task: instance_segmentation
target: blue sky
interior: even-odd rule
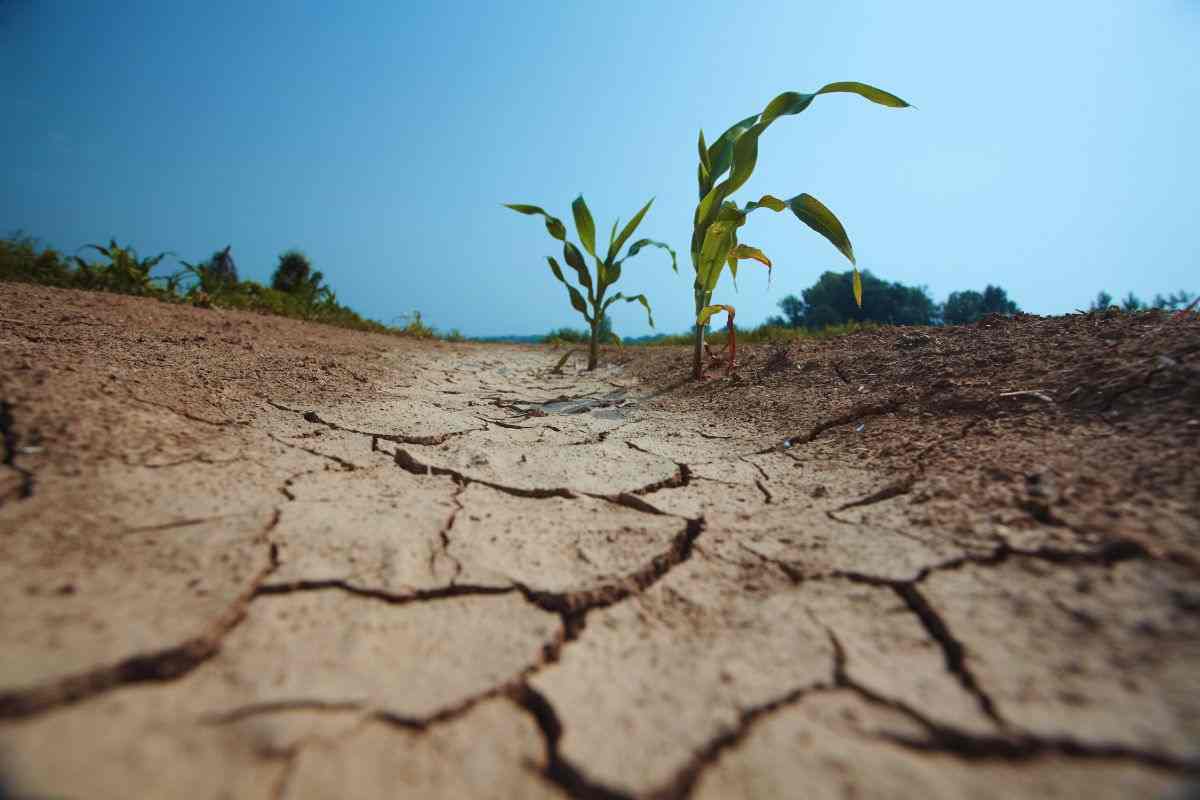
[[[666,240],[681,253],[678,276],[658,249],[627,262],[619,290],[649,294],[659,330],[682,331],[691,320],[690,224],[695,203],[696,135],[702,126],[710,139],[784,90],[811,90],[836,79],[868,81],[906,98],[920,110],[890,110],[849,95],[821,96],[806,113],[777,122],[763,137],[757,173],[736,199],[810,192],[845,222],[862,266],[889,280],[928,286],[937,301],[952,291],[998,283],[1027,311],[1058,314],[1085,306],[1101,287],[1115,294],[1200,289],[1200,156],[1200,2],[812,3],[605,2],[313,3],[101,3],[0,0],[0,91],[8,119],[0,129],[0,229],[22,229],[63,250],[114,237],[148,255],[167,249],[197,261],[229,243],[243,277],[267,280],[282,249],[300,247],[325,272],[343,302],[384,322],[417,308],[436,327],[482,336],[582,324],[543,260],[556,249],[539,222],[501,208],[503,202],[538,203],[569,222],[571,199],[583,192],[602,230],[657,197],[638,234]],[[736,293],[725,277],[713,300],[737,305],[739,322],[758,323],[826,270],[847,267],[830,245],[788,215],[759,214],[743,230],[742,240],[761,246],[777,263],[772,284],[748,262]],[[650,332],[640,306],[622,304],[612,310],[617,331],[627,336]]]

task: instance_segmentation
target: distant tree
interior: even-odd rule
[[[982,293],[972,290],[952,292],[941,308],[942,321],[946,324],[971,324],[988,314],[1012,315],[1018,312],[1019,308],[1015,302],[1009,299],[1006,292],[1003,288],[989,284]]]
[[[1104,290],[1100,290],[1097,294],[1096,298],[1090,305],[1090,310],[1103,310],[1108,308],[1113,305],[1113,296]]]
[[[781,300],[778,304],[783,313],[783,318],[774,318],[782,325],[797,328],[804,326],[805,305],[803,301],[793,295],[788,295]]]
[[[1145,305],[1131,290],[1122,301],[1121,304],[1122,309],[1127,312],[1137,311],[1145,308]]]
[[[222,250],[216,251],[208,260],[194,264],[182,260],[184,271],[194,277],[197,281],[189,290],[188,294],[193,295],[201,291],[213,297],[229,289],[236,287],[239,282],[237,269],[231,254],[231,245]]]
[[[324,283],[323,272],[313,270],[311,262],[302,251],[292,249],[280,254],[278,264],[272,276],[272,288],[301,298],[310,304],[333,298],[333,293]]]
[[[791,327],[818,329],[855,320],[900,325],[928,325],[934,323],[937,308],[924,287],[910,287],[897,282],[885,282],[866,270],[861,274],[863,287],[863,304],[860,310],[855,303],[852,288],[853,272],[847,271],[842,273],[824,272],[815,284],[802,292],[802,299],[790,294],[778,302],[784,316],[771,318]]]
[[[214,253],[210,263],[214,275],[219,282],[228,285],[236,284],[239,280],[236,266],[231,255],[231,244],[222,250]]]
[[[1155,297],[1150,307],[1171,310],[1178,310],[1187,307],[1195,298],[1195,294],[1189,292],[1185,290],[1181,290],[1178,292],[1173,292],[1169,295],[1165,297],[1159,292]]]
[[[966,290],[951,293],[942,307],[942,319],[945,324],[968,324],[976,321],[983,316],[983,295],[973,290]]]

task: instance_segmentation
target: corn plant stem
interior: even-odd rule
[[[693,378],[701,381],[704,377],[703,351],[704,345],[704,325],[696,324],[693,353]],[[701,288],[697,285],[695,289],[696,313],[698,317],[701,310],[708,302]],[[693,253],[693,266],[697,265],[699,259],[698,254]]]
[[[604,318],[604,311],[603,307],[604,295],[607,287],[601,287],[592,302],[591,333],[589,349],[589,358],[587,371],[594,371],[598,365],[598,350],[600,329]]]
[[[597,368],[598,360],[598,343],[600,324],[600,319],[594,319],[591,326],[591,331],[588,363],[587,370],[592,371]]]

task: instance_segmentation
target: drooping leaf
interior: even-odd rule
[[[737,244],[731,252],[731,257],[738,259],[752,259],[758,261],[768,267],[769,270],[773,266],[771,260],[758,248],[749,245],[741,244]]]
[[[634,256],[645,247],[652,246],[664,249],[670,253],[673,271],[678,272],[676,252],[666,243],[645,238],[633,243],[629,248],[625,257],[616,263],[621,263],[626,259]]]
[[[750,178],[756,165],[759,138],[771,123],[781,116],[797,114],[806,109],[817,95],[838,92],[854,93],[874,102],[893,107],[908,107],[908,103],[897,97],[870,85],[856,82],[839,82],[826,85],[814,93],[785,92],[772,100],[760,115],[743,120],[731,127],[709,150],[711,166],[710,178],[714,180],[729,169],[730,177],[711,187],[702,199],[696,215],[696,225],[706,225],[711,221],[717,208]]]
[[[608,262],[612,261],[628,239],[632,236],[651,206],[655,198],[651,198],[621,231],[610,247],[605,260]]]
[[[576,229],[584,249],[595,258],[595,224],[582,195],[581,195],[572,202],[572,208]]]
[[[856,303],[859,308],[861,308],[863,303],[863,286],[860,274],[856,266],[853,269],[853,292]]]
[[[563,250],[564,258],[568,265],[574,269],[577,273],[580,285],[586,288],[589,299],[593,299],[593,284],[586,263],[578,249],[569,241],[564,241],[563,246]]]
[[[913,107],[909,103],[894,95],[871,85],[859,82],[835,82],[826,85],[816,93],[821,94],[840,92],[848,92],[857,94],[875,103],[894,108]]]
[[[895,108],[911,107],[907,102],[896,96],[868,84],[857,82],[834,82],[826,85],[813,93],[787,92],[780,94],[769,103],[762,115],[760,121],[768,123],[781,116],[798,114],[804,111],[818,95],[834,93],[851,93],[856,94],[872,102]]]
[[[591,319],[587,312],[587,306],[583,297],[577,289],[568,283],[564,276],[560,266],[556,260],[550,255],[547,259],[551,270],[555,277],[567,288],[572,306],[583,315],[585,319],[590,323]]]
[[[743,212],[748,213],[761,207],[769,209],[776,212],[782,212],[788,207],[786,202],[771,195],[764,195],[757,201],[748,203]]]
[[[732,317],[735,313],[734,307],[723,304],[715,304],[706,306],[700,310],[697,319],[697,325],[702,326],[707,325],[711,317],[715,314],[724,311]]]
[[[826,238],[855,265],[856,262],[851,243],[845,230],[838,218],[816,198],[807,194],[801,194],[788,201],[788,205],[798,219]]]
[[[540,215],[544,217],[547,230],[553,238],[561,241],[565,241],[566,231],[565,225],[558,219],[549,214],[541,208],[537,206],[522,204],[504,204],[506,207],[523,214],[530,215]]]
[[[619,292],[604,303],[603,307],[605,311],[614,303],[619,300],[623,300],[627,302],[640,302],[646,310],[648,317],[648,321],[651,328],[655,327],[650,306],[647,299],[644,294],[632,296],[626,296]]]

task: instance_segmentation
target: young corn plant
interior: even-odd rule
[[[549,235],[563,243],[563,258],[567,265],[574,270],[587,297],[566,280],[562,268],[553,256],[547,257],[551,272],[567,289],[571,304],[586,320],[590,328],[590,344],[587,370],[593,370],[597,367],[599,342],[603,322],[611,305],[619,300],[641,303],[646,309],[650,326],[654,326],[650,305],[644,294],[626,296],[619,292],[606,299],[607,290],[621,277],[623,262],[651,245],[670,252],[673,271],[678,271],[675,251],[663,242],[643,238],[632,243],[622,258],[617,257],[625,243],[631,238],[653,203],[653,198],[617,233],[619,220],[613,222],[608,247],[603,258],[598,254],[595,237],[595,224],[582,195],[571,204],[577,235],[584,249],[594,260],[596,273],[594,281],[580,250],[566,238],[566,227],[562,222],[537,206],[522,204],[505,204],[507,208],[526,215],[542,215]]]
[[[835,215],[813,196],[802,193],[784,201],[770,194],[740,207],[729,198],[748,181],[756,166],[759,138],[776,119],[803,112],[819,94],[853,93],[873,102],[892,108],[910,107],[901,98],[869,85],[856,82],[833,82],[812,93],[785,92],[772,100],[761,113],[740,121],[723,133],[711,146],[707,146],[701,130],[698,145],[699,158],[698,179],[700,200],[695,212],[691,256],[696,276],[694,285],[696,320],[694,339],[693,372],[695,379],[703,378],[704,331],[712,315],[722,311],[726,312],[729,337],[728,371],[736,367],[735,310],[731,305],[712,303],[712,295],[726,265],[736,281],[738,261],[748,259],[760,262],[770,271],[773,263],[759,248],[738,242],[738,232],[751,212],[763,208],[778,212],[789,210],[802,222],[830,241],[854,266],[853,289],[857,305],[862,306],[862,285],[851,244],[844,228]]]

